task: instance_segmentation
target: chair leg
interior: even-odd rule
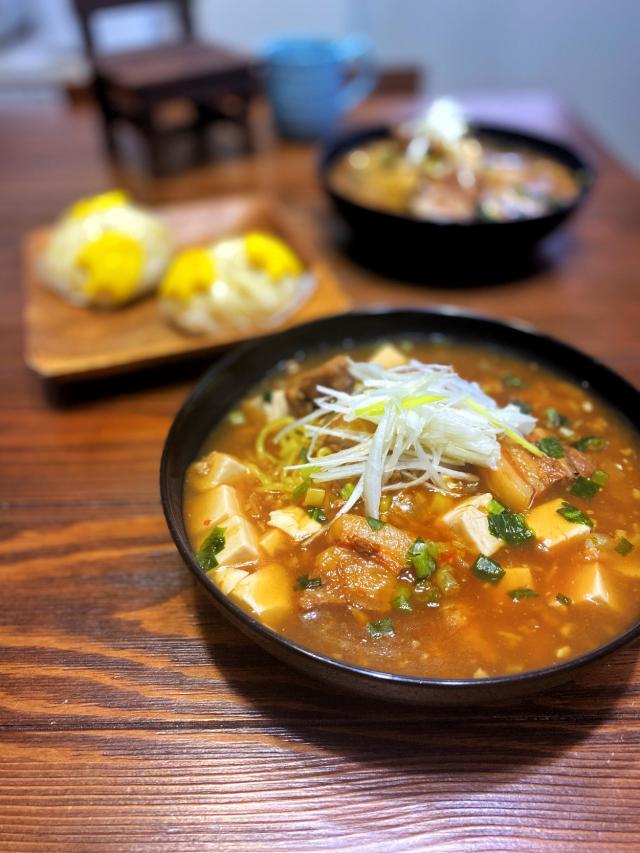
[[[163,151],[161,134],[158,131],[153,120],[153,115],[151,110],[145,110],[141,116],[138,125],[146,146],[149,169],[153,176],[160,176],[163,172]]]
[[[156,130],[153,128],[145,132],[149,166],[152,174],[157,177],[162,175],[164,166],[162,141],[160,136]]]

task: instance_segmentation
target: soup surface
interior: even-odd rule
[[[376,139],[349,151],[335,160],[329,172],[329,184],[340,194],[364,206],[419,219],[443,222],[493,221],[499,222],[543,216],[573,201],[581,188],[576,174],[562,163],[523,147],[507,147],[482,138],[467,136],[453,148],[432,146],[421,158],[410,157],[411,147],[401,138]]]
[[[389,672],[436,678],[478,678],[522,672],[565,661],[603,644],[640,617],[640,483],[637,435],[594,395],[539,366],[502,352],[448,342],[402,341],[287,365],[246,400],[213,433],[186,476],[184,502],[185,524],[201,565],[227,595],[273,629],[300,644],[345,662]]]

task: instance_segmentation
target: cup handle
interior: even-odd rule
[[[376,66],[374,60],[371,42],[365,36],[350,36],[340,41],[338,45],[338,54],[341,61],[344,65],[353,65],[358,66],[354,77],[343,86],[339,94],[339,107],[341,112],[353,109],[373,91],[378,77]]]

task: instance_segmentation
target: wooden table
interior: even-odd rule
[[[638,849],[640,845],[640,669],[636,647],[623,650],[572,685],[513,707],[463,710],[418,710],[340,696],[272,660],[218,617],[181,562],[167,534],[158,499],[158,466],[163,437],[192,380],[170,371],[149,388],[136,381],[84,390],[76,399],[53,405],[22,363],[18,242],[24,231],[52,219],[69,200],[126,179],[111,173],[101,159],[93,116],[46,108],[8,113],[1,118],[0,171],[3,186],[0,240],[0,504],[2,508],[0,642],[0,849],[8,851],[67,850],[265,851],[574,850]],[[306,215],[355,304],[454,304],[503,316],[524,318],[605,360],[634,383],[640,384],[640,193],[638,185],[552,98],[533,94],[473,102],[485,117],[504,117],[577,142],[596,160],[599,176],[592,198],[570,229],[550,242],[548,263],[523,280],[482,288],[413,287],[369,274],[333,250],[328,237],[329,210],[314,179],[313,154],[306,146],[273,146],[265,134],[257,156],[202,168],[162,182],[125,181],[145,201],[177,200],[259,188],[276,193]],[[401,113],[407,104],[378,100],[365,113]]]

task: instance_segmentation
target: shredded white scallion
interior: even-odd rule
[[[376,364],[350,361],[349,370],[356,382],[354,391],[349,393],[319,386],[314,412],[282,428],[276,440],[292,429],[303,427],[311,438],[307,463],[288,467],[303,471],[308,468],[311,480],[323,482],[358,478],[353,491],[337,515],[346,512],[363,496],[366,514],[378,518],[381,492],[422,485],[451,494],[461,482],[477,481],[477,477],[463,468],[468,465],[495,468],[500,458],[499,438],[504,435],[524,446],[534,455],[542,455],[539,449],[524,438],[535,427],[536,419],[510,404],[502,408],[475,383],[462,380],[449,365],[424,364],[413,359],[408,364],[386,370]],[[321,456],[314,453],[323,438],[350,443],[346,447]]]

